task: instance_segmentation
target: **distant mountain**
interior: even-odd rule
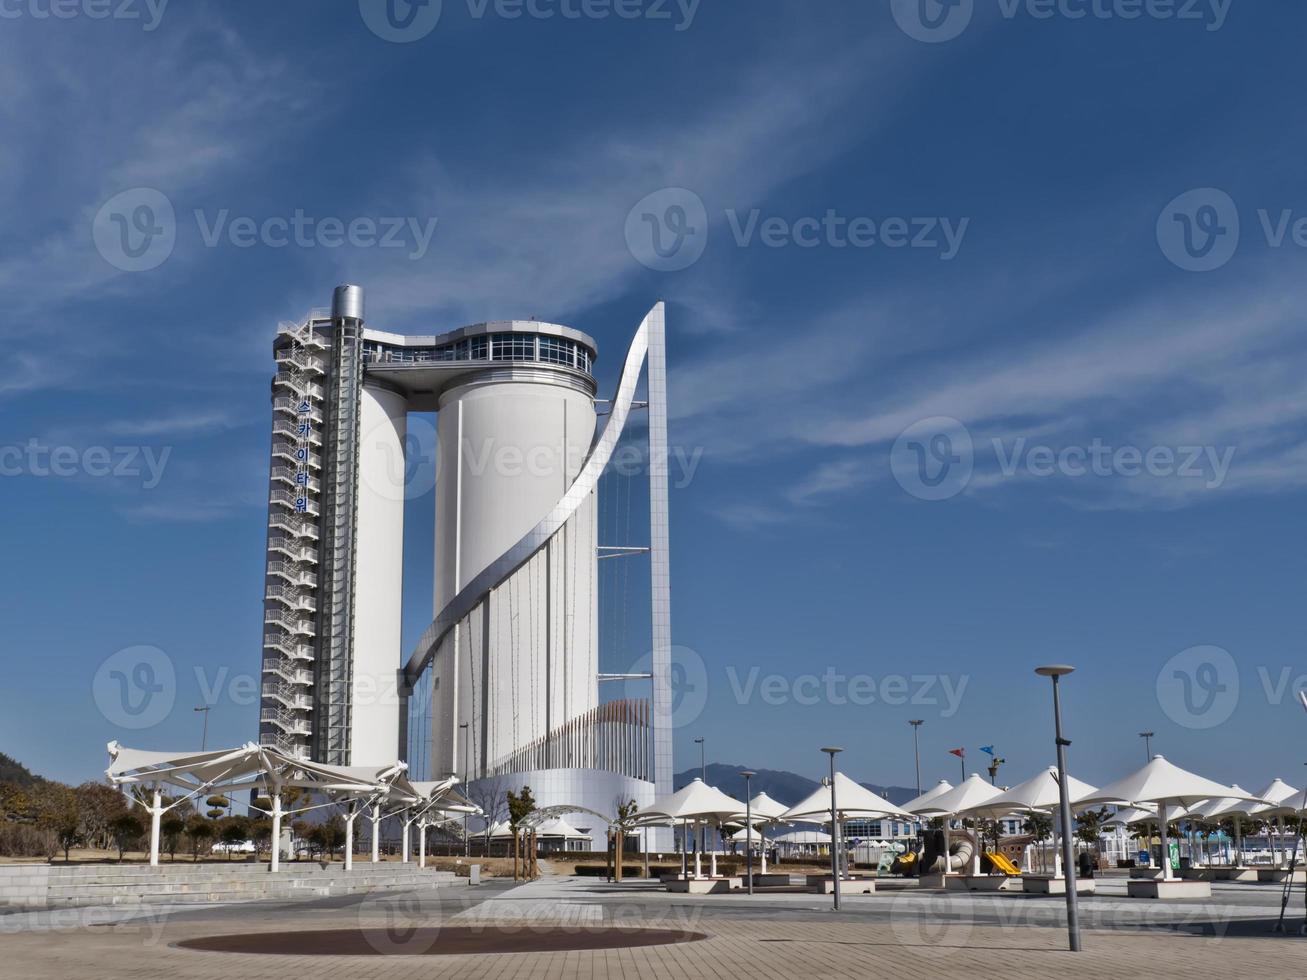
[[[778,802],[788,806],[798,803],[819,787],[819,782],[789,771],[758,769],[749,784],[753,795],[764,792]],[[738,774],[750,766],[712,763],[707,765],[707,783],[738,799],[743,799],[745,780]],[[917,795],[916,789],[892,786],[888,787],[862,783],[869,789],[896,804],[907,802]],[[674,789],[679,790],[701,774],[700,768],[696,767],[674,775]]]
[[[23,765],[16,760],[3,753],[0,753],[0,783],[10,783],[22,786],[31,786],[46,782],[43,778],[32,773]]]

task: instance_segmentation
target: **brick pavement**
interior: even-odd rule
[[[984,925],[935,916],[920,902],[867,899],[859,908],[889,910],[879,918],[786,907],[779,901],[752,910],[733,899],[730,912],[707,901],[689,905],[662,894],[632,890],[633,899],[594,895],[593,885],[548,881],[495,893],[449,888],[402,895],[387,894],[301,906],[248,906],[202,909],[171,915],[156,910],[123,922],[44,931],[13,931],[0,919],[0,962],[5,976],[41,980],[79,976],[172,980],[255,980],[301,976],[358,980],[429,977],[478,980],[597,980],[601,978],[747,980],[796,980],[963,977],[1045,978],[1053,974],[1090,978],[1230,976],[1307,977],[1307,940],[1294,937],[1217,938],[1160,933],[1088,932],[1082,955],[1066,953],[1064,931],[1040,925]],[[694,944],[605,951],[453,956],[390,955],[334,957],[197,952],[173,947],[181,939],[241,932],[368,927],[386,929],[393,952],[404,952],[413,927],[448,923],[514,931],[547,925],[581,929],[595,922],[597,908],[606,924],[697,929],[710,937]]]

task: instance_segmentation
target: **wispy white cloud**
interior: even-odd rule
[[[875,480],[887,475],[885,470],[874,466],[870,455],[862,457],[844,458],[820,464],[811,473],[800,480],[785,492],[786,498],[796,505],[817,504],[827,497],[844,493],[862,487]]]
[[[41,46],[24,45],[22,32],[7,32],[0,40],[0,59],[10,71],[42,78],[41,86],[22,85],[6,90],[4,115],[17,144],[26,138],[42,152],[0,157],[7,179],[0,184],[11,214],[28,216],[6,230],[25,242],[0,262],[0,282],[10,314],[46,315],[45,332],[74,332],[86,323],[51,315],[66,302],[105,288],[145,288],[149,283],[111,267],[95,250],[91,235],[92,220],[102,204],[118,192],[140,186],[158,188],[183,208],[188,197],[265,159],[254,151],[268,146],[271,116],[284,119],[279,136],[309,115],[304,99],[311,86],[285,63],[256,56],[234,32],[203,18],[198,22],[180,20],[138,42],[149,56],[133,57],[101,43],[99,35],[80,31],[45,32]],[[18,332],[27,325],[17,316],[0,325],[0,332]],[[18,208],[16,194],[34,194],[42,206]],[[78,71],[50,70],[56,64],[77,64]]]
[[[739,352],[727,346],[677,371],[681,432],[691,432],[721,463],[820,450],[864,450],[864,457],[829,460],[779,493],[791,503],[824,501],[889,474],[888,447],[911,424],[941,415],[959,419],[969,428],[977,446],[977,468],[967,490],[974,495],[1037,485],[1052,489],[1071,506],[1103,508],[1175,507],[1235,494],[1295,491],[1307,483],[1307,451],[1303,449],[1307,404],[1300,380],[1307,368],[1301,310],[1307,297],[1292,270],[1274,270],[1266,278],[1219,294],[1164,289],[1130,300],[1097,318],[1034,324],[1027,332],[957,349],[936,335],[924,349],[905,349],[881,323],[853,313],[859,303],[846,304],[799,335]],[[1085,445],[1096,436],[1113,445],[1234,448],[1233,464],[1217,488],[1200,479],[1114,476],[1108,479],[1033,480],[1000,471],[994,444]],[[910,316],[894,318],[894,331],[913,333]],[[839,350],[840,358],[813,361],[813,350]],[[972,307],[959,318],[985,318],[990,311]],[[756,411],[760,398],[779,407],[770,413]],[[876,309],[870,297],[861,308]]]
[[[199,434],[213,434],[227,430],[243,423],[235,414],[225,410],[211,410],[199,412],[186,411],[145,419],[111,421],[106,427],[108,432],[114,435],[134,437],[176,436],[191,436]]]
[[[664,187],[685,187],[700,195],[718,221],[726,208],[750,206],[785,182],[816,169],[869,131],[877,105],[887,114],[897,108],[896,92],[909,70],[891,46],[878,39],[833,45],[827,37],[820,62],[766,60],[693,106],[681,106],[669,121],[623,120],[577,136],[563,154],[541,156],[507,184],[500,175],[453,173],[443,161],[427,158],[412,167],[410,205],[413,214],[440,217],[435,246],[424,262],[395,261],[382,253],[354,257],[350,273],[369,283],[374,321],[401,329],[438,317],[447,323],[509,315],[561,316],[614,299],[646,272],[627,251],[623,229],[629,210],[645,196]],[[729,317],[720,297],[716,303],[700,304],[691,328],[707,332],[738,329],[738,314]],[[696,276],[683,276],[673,285],[699,300],[728,285],[710,273],[712,250],[694,273],[712,279],[713,286],[695,286]],[[861,128],[849,127],[846,112],[857,103]]]

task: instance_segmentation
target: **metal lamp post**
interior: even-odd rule
[[[747,889],[749,895],[753,895],[754,884],[753,880],[752,849],[752,821],[751,798],[751,778],[757,774],[753,771],[746,770],[739,773],[744,777],[746,784],[746,859]]]
[[[205,751],[207,743],[207,730],[208,714],[211,709],[210,705],[195,707],[193,711],[203,713],[203,722],[202,735],[201,752]]]
[[[1075,877],[1072,836],[1072,822],[1065,749],[1071,743],[1063,737],[1060,704],[1059,678],[1074,671],[1074,667],[1067,665],[1049,665],[1036,668],[1036,674],[1052,678],[1057,759],[1059,779],[1060,814],[1068,923],[1069,951],[1081,952],[1081,939],[1078,911],[1077,883]]]
[[[918,735],[920,726],[924,723],[923,719],[909,720],[913,730],[914,748],[914,756],[916,775],[916,781],[917,795],[920,796],[922,792],[920,766],[919,743]]]
[[[701,757],[701,780],[706,786],[706,739],[703,737],[694,738],[694,742],[699,745]],[[699,828],[698,841],[698,847],[701,854],[706,850],[706,826],[701,824]]]
[[[1151,751],[1151,739],[1155,736],[1155,732],[1151,731],[1140,732],[1140,737],[1145,740],[1146,752],[1146,762],[1151,762],[1153,758]]]
[[[841,906],[840,874],[841,876],[840,856],[841,839],[835,781],[836,769],[835,756],[843,750],[839,747],[824,747],[821,751],[828,754],[830,759],[831,825],[832,829],[831,844],[833,879],[833,911],[839,911]]]
[[[464,752],[464,763],[462,777],[462,782],[465,790],[468,780],[468,748],[469,742],[467,736],[463,733],[462,737]],[[468,829],[468,814],[464,811],[463,818],[463,828],[465,857],[470,857],[470,841]],[[459,725],[461,732],[467,731],[470,723],[463,723]]]

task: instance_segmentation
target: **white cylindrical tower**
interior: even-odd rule
[[[403,584],[403,539],[406,472],[407,396],[370,381],[362,387],[359,417],[357,528],[355,537],[353,651],[351,689],[350,758],[353,765],[383,764],[394,759],[399,737],[398,665],[401,654],[401,623]]]
[[[557,536],[503,582],[443,644],[437,656],[437,702],[447,710],[433,712],[433,760],[438,768],[471,775],[492,769],[509,756],[597,705],[597,511],[593,494]],[[437,613],[473,578],[518,541],[555,507],[582,468],[595,435],[596,415],[593,396],[551,372],[492,368],[443,393],[439,404],[434,605]]]

